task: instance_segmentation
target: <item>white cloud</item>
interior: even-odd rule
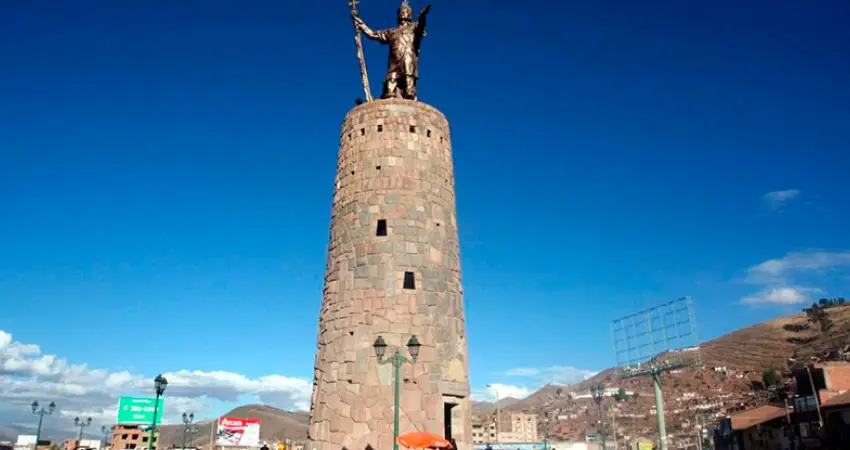
[[[577,368],[569,366],[552,366],[543,368],[517,368],[506,371],[505,375],[513,377],[529,377],[533,378],[540,384],[553,384],[566,385],[578,383],[591,377],[597,373],[597,371]]]
[[[539,374],[541,370],[534,368],[517,368],[506,371],[506,376],[525,376],[523,377],[535,376]]]
[[[812,297],[808,294],[819,292],[818,289],[798,287],[782,287],[778,288],[772,288],[766,289],[754,295],[748,296],[741,299],[741,303],[750,305],[759,304],[774,304],[787,305],[805,303],[812,301]]]
[[[756,284],[765,284],[773,282],[783,282],[788,278],[801,275],[842,269],[850,267],[850,251],[830,252],[813,250],[802,252],[791,252],[782,258],[768,260],[749,268],[747,272],[747,281]]]
[[[744,304],[792,304],[803,303],[814,300],[812,296],[825,293],[823,289],[814,286],[824,282],[832,275],[846,276],[850,266],[850,251],[832,252],[815,250],[800,252],[791,252],[781,258],[771,259],[748,268],[744,280],[748,284],[761,286],[760,292],[745,297],[740,300]]]
[[[800,196],[801,191],[797,189],[789,189],[787,190],[782,190],[770,192],[764,195],[763,199],[769,209],[776,211],[781,210],[786,203]]]
[[[514,385],[498,384],[490,384],[484,389],[473,391],[471,398],[476,401],[483,401],[494,402],[497,398],[500,399],[512,398],[517,399],[523,399],[534,393],[537,389]]]
[[[509,398],[523,399],[534,393],[546,384],[567,385],[574,384],[586,380],[599,372],[567,366],[552,366],[543,368],[535,368],[523,367],[506,370],[504,375],[508,377],[526,379],[528,383],[518,384],[504,384],[498,383],[488,384],[485,389],[473,390],[472,400],[493,402],[497,398]]]
[[[28,406],[34,400],[45,403],[56,401],[58,419],[55,428],[71,428],[74,416],[92,417],[95,423],[91,429],[99,430],[101,424],[111,424],[115,421],[117,400],[120,395],[152,396],[153,386],[152,377],[123,371],[112,372],[98,369],[91,369],[81,364],[72,364],[54,355],[44,355],[38,345],[16,342],[10,333],[0,330],[0,405],[0,424],[31,426],[33,416]],[[210,405],[219,402],[238,402],[242,396],[252,396],[264,403],[283,409],[308,410],[312,387],[312,381],[278,375],[270,375],[254,378],[231,372],[179,370],[163,374],[169,382],[166,394],[164,422],[176,422],[183,412],[190,411],[199,416],[210,413]]]

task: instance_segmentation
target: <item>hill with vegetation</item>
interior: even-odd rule
[[[260,435],[261,440],[272,442],[282,442],[286,440],[303,440],[307,438],[308,420],[308,412],[291,412],[264,405],[246,405],[235,408],[224,415],[226,417],[252,418],[261,420]],[[206,421],[195,424],[197,431],[187,438],[187,446],[203,447],[208,446],[215,426],[215,421]],[[180,447],[182,444],[183,424],[160,426],[160,441],[162,448]]]
[[[850,306],[842,299],[829,299],[820,301],[800,313],[767,321],[729,333],[700,345],[702,365],[697,368],[686,368],[661,376],[669,431],[687,434],[698,413],[732,412],[761,404],[768,400],[764,392],[765,378],[772,384],[781,384],[790,377],[790,363],[797,361],[822,360],[850,360]],[[541,437],[548,434],[551,438],[575,439],[583,437],[585,433],[596,433],[599,408],[589,396],[589,390],[600,383],[620,389],[620,394],[602,400],[607,422],[620,421],[618,435],[651,435],[655,429],[653,389],[649,377],[622,379],[617,370],[609,368],[580,383],[567,386],[547,385],[526,398],[506,406],[503,410],[537,414]],[[478,405],[480,411],[489,411],[484,405]]]

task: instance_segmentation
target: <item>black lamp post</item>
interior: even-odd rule
[[[108,444],[110,435],[112,431],[112,427],[109,427],[105,425],[104,424],[101,428],[102,433],[104,438],[102,446],[104,449],[108,448]]]
[[[596,388],[591,388],[591,393],[595,402],[596,402],[598,408],[599,424],[599,434],[600,436],[602,449],[605,450],[606,448],[606,440],[604,426],[604,416],[602,410],[602,404],[604,399],[605,391],[605,385],[601,382],[594,387]]]
[[[82,440],[83,432],[84,428],[90,426],[92,423],[92,418],[90,417],[84,420],[79,418],[80,417],[75,417],[74,422],[75,426],[80,428],[77,444],[75,447],[78,450],[82,447]]]
[[[549,436],[551,432],[551,417],[549,411],[544,412],[544,417],[546,421],[545,427],[544,442],[544,450],[549,450]]]
[[[50,402],[46,410],[44,407],[39,408],[39,403],[35,400],[31,405],[32,410],[33,414],[38,415],[39,417],[35,442],[33,450],[37,450],[40,438],[44,415],[51,415],[54,411],[56,407],[55,402]]]
[[[194,414],[190,413],[188,414],[184,412],[182,416],[182,420],[184,425],[183,432],[182,441],[182,445],[181,449],[184,450],[186,449],[187,434],[193,433],[197,431],[197,427],[192,425],[194,418]]]
[[[151,430],[149,440],[149,445],[148,450],[153,450],[154,442],[156,438],[156,431],[159,401],[160,397],[164,394],[168,384],[167,379],[160,373],[154,380],[155,384],[156,398],[155,397],[154,413],[151,426]]]
[[[393,450],[398,450],[399,423],[400,383],[401,376],[400,371],[403,364],[407,362],[414,363],[417,359],[421,345],[416,336],[412,336],[407,343],[407,347],[411,357],[410,359],[403,357],[397,347],[391,357],[384,359],[387,345],[383,338],[380,335],[376,340],[373,345],[379,364],[391,364],[394,368],[394,427]]]

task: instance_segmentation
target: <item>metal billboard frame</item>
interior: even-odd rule
[[[659,440],[659,450],[667,450],[667,437],[660,377],[662,373],[689,367],[700,367],[702,363],[692,299],[688,297],[682,297],[675,300],[616,319],[611,322],[611,329],[616,367],[619,369],[619,375],[622,379],[648,376],[652,378],[658,422]]]

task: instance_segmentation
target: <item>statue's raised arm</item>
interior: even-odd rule
[[[397,26],[389,29],[377,31],[372,30],[356,13],[352,12],[352,17],[357,28],[370,39],[389,45],[388,68],[383,87],[382,98],[401,98],[417,100],[416,86],[419,76],[418,64],[421,41],[425,34],[426,19],[430,9],[430,4],[421,10],[417,21],[413,22],[413,11],[407,0],[403,1],[397,12]]]
[[[416,22],[415,37],[414,44],[415,50],[418,56],[422,38],[427,35],[427,15],[430,11],[431,5],[429,4],[420,11],[419,16]]]

